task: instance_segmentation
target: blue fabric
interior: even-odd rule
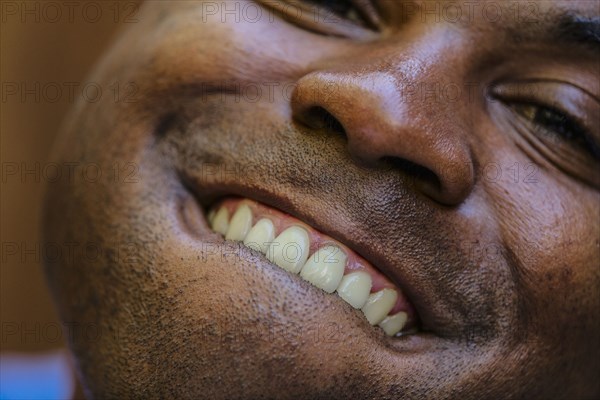
[[[20,354],[16,353],[0,355],[0,400],[18,400],[23,399],[32,400],[36,399],[53,400],[66,400],[72,398],[75,383],[67,356],[63,351],[41,354]]]

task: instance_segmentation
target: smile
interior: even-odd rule
[[[208,221],[213,231],[224,236],[226,240],[240,242],[245,246],[265,256],[267,260],[292,274],[298,275],[306,281],[330,294],[335,293],[353,308],[361,311],[364,316],[371,325],[380,327],[388,336],[401,336],[415,331],[417,323],[416,312],[401,290],[367,261],[351,249],[338,241],[320,232],[298,219],[273,208],[249,199],[228,198],[213,206],[208,214]]]

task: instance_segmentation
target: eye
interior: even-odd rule
[[[304,0],[304,1],[330,13],[337,17],[360,24],[364,25],[365,21],[361,14],[352,0]]]
[[[571,83],[567,80],[532,79],[523,81],[500,82],[493,85],[490,94],[495,99],[500,101],[490,109],[499,111],[492,114],[505,134],[510,135],[514,138],[514,143],[530,157],[540,162],[544,161],[578,180],[585,182],[595,188],[600,189],[600,175],[599,171],[600,161],[600,104],[598,96],[579,86]]]
[[[305,30],[327,36],[334,36],[358,39],[371,39],[375,33],[380,32],[381,20],[372,0],[259,0],[264,6],[269,8],[282,18],[287,21]]]
[[[550,107],[528,103],[512,104],[512,108],[520,115],[532,124],[538,135],[545,135],[552,140],[560,139],[565,140],[582,149],[592,155],[595,159],[600,159],[600,150],[583,127],[571,117],[560,111]]]

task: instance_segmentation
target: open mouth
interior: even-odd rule
[[[380,328],[389,336],[401,336],[417,332],[418,320],[415,309],[408,300],[402,290],[366,260],[344,244],[320,232],[307,224],[292,216],[250,199],[229,197],[218,202],[209,209],[208,218],[211,229],[228,240],[239,242],[245,246],[265,256],[267,260],[292,274],[296,274],[306,281],[328,293],[338,296],[355,309],[360,310],[369,323]]]

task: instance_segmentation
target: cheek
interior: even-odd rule
[[[600,307],[600,273],[598,240],[600,232],[599,194],[595,190],[575,181],[558,170],[537,166],[528,168],[533,162],[521,152],[509,146],[497,146],[488,160],[496,168],[482,179],[494,219],[498,222],[499,233],[511,265],[510,274],[515,286],[514,294],[517,300],[517,314],[508,340],[512,343],[511,355],[519,354],[518,363],[524,377],[531,371],[545,371],[546,377],[561,376],[573,382],[596,379],[592,375],[597,369],[598,341],[594,339],[600,335],[600,321],[596,316]],[[558,381],[547,380],[546,385],[550,387],[556,386]],[[497,179],[496,170],[502,175]]]
[[[191,5],[150,8],[149,12],[165,16],[153,18],[155,23],[141,28],[145,35],[142,39],[147,45],[147,51],[141,62],[137,53],[135,63],[148,74],[163,81],[168,77],[168,82],[180,85],[196,85],[203,82],[223,82],[231,79],[242,83],[268,79],[278,81],[301,76],[315,60],[333,49],[333,43],[330,39],[306,32],[279,18],[271,12],[250,1],[241,1],[226,7],[222,2],[195,2]]]
[[[576,182],[559,171],[548,169],[532,164],[531,160],[518,153],[498,150],[498,154],[508,154],[495,164],[494,173],[489,174],[486,184],[488,194],[494,198],[495,212],[505,244],[518,260],[516,269],[513,273],[520,291],[519,295],[526,319],[531,323],[530,330],[552,342],[561,341],[560,345],[567,345],[565,335],[575,335],[575,331],[564,327],[590,325],[577,331],[600,331],[598,324],[590,319],[589,315],[595,315],[600,305],[597,294],[600,287],[600,273],[598,240],[600,229],[596,221],[600,220],[600,211],[597,206],[600,197],[594,190]],[[492,181],[489,177],[495,177],[501,173],[501,177]]]

